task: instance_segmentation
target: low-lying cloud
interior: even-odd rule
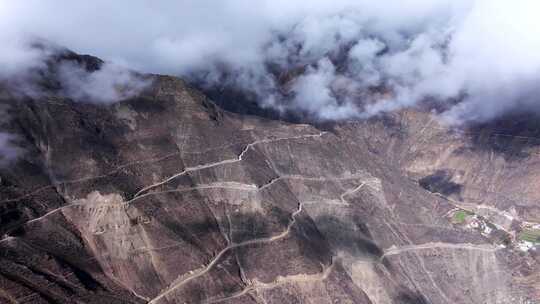
[[[66,49],[44,40],[28,36],[22,35],[16,41],[5,39],[0,35],[0,42],[4,42],[8,47],[0,52],[0,63],[5,63],[5,69],[0,71],[0,84],[9,91],[12,96],[38,98],[53,94],[70,98],[76,101],[96,103],[110,103],[135,96],[151,83],[148,78],[143,77],[126,67],[112,62],[103,62],[96,58],[89,57],[85,58],[88,62],[81,61],[83,57],[79,57]]]
[[[4,132],[0,132],[0,167],[5,166],[15,159],[23,152],[21,148],[17,146],[14,142],[16,138],[13,134],[8,133]]]
[[[60,84],[63,86],[61,94],[76,100],[80,100],[93,102],[108,103],[126,99],[136,95],[149,85],[149,81],[138,76],[126,68],[112,63],[104,63],[99,70],[90,72],[79,65],[72,62],[67,62],[60,65],[58,71]]]
[[[24,47],[23,37],[37,36],[82,53],[88,53],[142,72],[163,73],[187,77],[209,86],[230,86],[255,94],[260,105],[283,111],[299,111],[321,120],[334,119],[365,118],[384,112],[414,106],[427,99],[440,102],[445,110],[441,115],[447,122],[456,123],[490,120],[510,111],[540,111],[537,83],[540,77],[540,22],[536,15],[540,8],[540,4],[534,0],[511,1],[500,0],[384,0],[375,2],[366,0],[302,1],[272,0],[250,1],[246,0],[124,1],[29,1],[0,2],[0,41],[5,48],[0,51],[1,77],[7,77],[20,70],[40,63],[36,53]],[[111,66],[98,73],[87,75],[69,67],[64,80],[71,89],[67,91],[74,98],[108,101],[124,97],[118,96],[115,83],[139,89],[121,69]]]

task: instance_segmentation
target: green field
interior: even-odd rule
[[[540,243],[540,229],[524,229],[519,235],[519,239],[521,240],[530,242],[535,243]]]
[[[458,210],[460,211],[455,212],[453,216],[453,222],[458,223],[456,224],[461,224],[465,222],[467,216],[471,215],[471,213],[467,211],[463,210]]]

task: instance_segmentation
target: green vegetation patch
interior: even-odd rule
[[[533,243],[540,243],[540,229],[524,229],[519,235],[519,239],[525,241],[527,241]]]
[[[466,219],[471,213],[467,211],[463,210],[458,210],[460,211],[455,212],[453,216],[453,222],[460,224],[464,223]]]

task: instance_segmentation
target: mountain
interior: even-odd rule
[[[13,135],[22,152],[18,159],[0,168],[0,303],[405,303],[538,303],[540,299],[539,255],[533,247],[538,237],[540,217],[538,184],[540,136],[530,120],[509,119],[457,130],[440,124],[428,109],[411,109],[368,120],[327,124],[298,124],[225,111],[180,78],[148,74],[152,84],[137,96],[110,105],[71,100],[56,89],[54,74],[55,61],[73,61],[92,72],[100,68],[101,60],[71,53],[48,63],[54,73],[41,73],[48,94],[32,98],[15,96],[5,86],[0,95],[9,119],[2,128]]]

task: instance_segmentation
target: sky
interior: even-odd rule
[[[62,78],[66,83],[66,94],[76,99],[92,100],[96,102],[113,102],[129,96],[119,96],[115,88],[119,85],[129,85],[134,95],[145,85],[132,77],[128,69],[149,73],[171,74],[196,80],[208,87],[228,85],[254,94],[260,105],[282,111],[299,111],[320,120],[361,119],[382,113],[415,106],[426,99],[443,103],[445,111],[439,114],[441,120],[451,124],[488,121],[513,111],[540,111],[537,82],[540,77],[540,19],[536,15],[540,8],[540,2],[533,0],[381,0],[377,1],[359,0],[297,0],[220,0],[152,1],[148,0],[110,1],[27,0],[23,1],[0,0],[0,79],[25,79],[31,68],[42,64],[43,54],[27,46],[34,39],[44,39],[78,52],[98,56],[108,62],[97,74],[88,75],[74,67],[62,67]],[[295,77],[284,85],[279,79],[285,73],[295,73]]]

